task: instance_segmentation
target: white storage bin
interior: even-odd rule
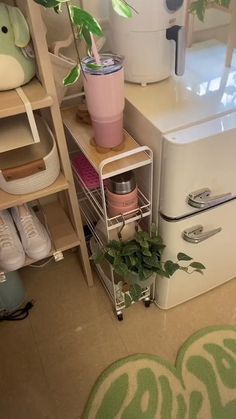
[[[40,138],[40,142],[16,149],[17,150],[11,150],[0,154],[0,188],[5,191],[11,194],[25,194],[34,192],[46,188],[54,182],[58,176],[60,171],[60,164],[56,145],[54,137],[48,125],[44,119],[37,115],[36,114],[35,118]],[[25,136],[32,136],[29,125],[25,123],[25,119],[20,120],[18,118],[19,132]],[[13,131],[8,130],[9,142],[11,142],[11,135]]]

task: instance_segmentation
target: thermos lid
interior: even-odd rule
[[[131,192],[135,189],[136,186],[136,182],[134,174],[132,171],[130,171],[112,177],[109,179],[108,190],[116,194],[122,195],[127,194]]]

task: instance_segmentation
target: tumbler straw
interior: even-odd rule
[[[97,48],[94,38],[92,33],[90,32],[92,43],[92,49],[93,55],[97,65],[101,65],[101,62],[99,54]]]

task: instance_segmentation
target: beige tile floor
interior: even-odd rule
[[[153,305],[148,309],[140,302],[124,312],[124,322],[118,322],[112,312],[109,300],[97,278],[95,287],[90,289],[86,286],[76,254],[66,255],[65,260],[57,264],[53,263],[42,269],[25,268],[22,272],[22,277],[27,288],[28,298],[35,300],[35,306],[27,319],[21,322],[0,323],[0,419],[75,419],[80,418],[86,399],[95,380],[102,371],[115,360],[133,353],[144,352],[160,355],[173,362],[178,349],[185,339],[200,328],[215,324],[236,323],[236,281],[234,280],[200,297],[168,311],[162,311]]]

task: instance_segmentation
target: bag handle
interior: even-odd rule
[[[2,174],[6,182],[12,181],[30,176],[38,173],[47,169],[46,168],[45,162],[42,158],[37,160],[33,161],[20,166],[13,167],[11,168],[7,168],[2,170]]]

